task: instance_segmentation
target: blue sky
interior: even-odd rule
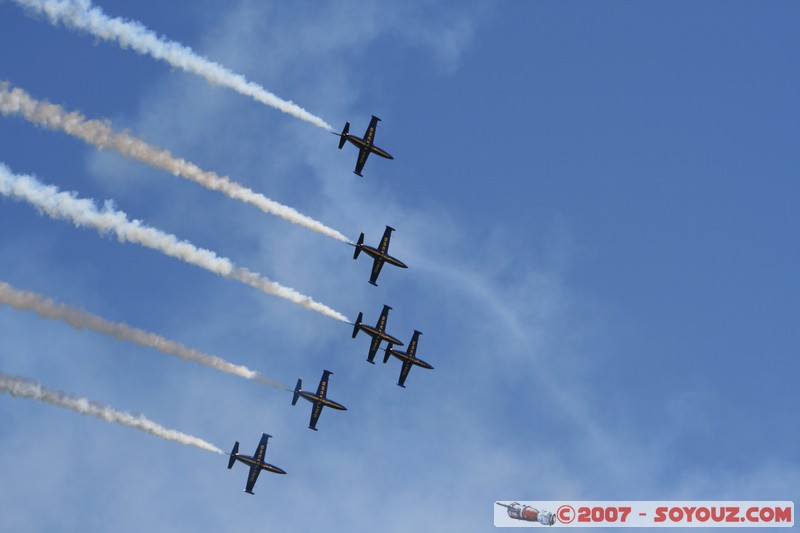
[[[339,127],[348,119],[360,135],[373,113],[383,118],[376,140],[395,160],[369,159],[363,180],[352,173],[356,153],[323,130],[154,60],[32,16],[12,2],[0,3],[0,77],[38,97],[97,118],[293,207],[355,239],[362,230],[375,243],[386,224],[397,228],[391,249],[410,266],[404,271],[386,267],[377,289],[367,284],[369,265],[344,245],[145,165],[13,118],[0,119],[0,162],[85,198],[110,199],[130,216],[234,260],[354,318],[360,310],[373,323],[384,303],[393,306],[389,331],[407,342],[414,328],[423,331],[418,354],[436,370],[412,369],[405,390],[396,386],[400,363],[368,365],[366,338],[351,339],[349,326],[150,250],[44,217],[28,204],[0,199],[0,280],[248,366],[291,387],[297,377],[314,384],[325,367],[333,371],[329,395],[350,410],[322,413],[317,434],[307,429],[309,405],[290,406],[290,394],[10,308],[0,308],[0,370],[136,413],[229,449],[236,439],[249,454],[263,431],[273,435],[266,459],[288,471],[288,476],[261,475],[254,498],[243,494],[245,468],[225,469],[225,458],[31,401],[0,397],[0,502],[11,530],[118,531],[270,528],[308,532],[328,524],[342,531],[484,531],[491,527],[494,500],[616,499],[797,500],[800,483],[797,374],[800,349],[800,250],[797,244],[800,119],[797,2],[411,2],[403,3],[210,1],[104,1],[99,4],[110,15],[134,19],[243,75]]]

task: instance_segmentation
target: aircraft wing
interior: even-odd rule
[[[416,330],[415,330],[408,348],[406,353],[410,357],[414,357],[416,352],[419,336],[422,333]]]
[[[380,337],[374,337],[371,342],[367,360],[372,363],[378,350],[381,341]]]
[[[369,282],[374,285],[378,285],[376,283],[382,268],[385,262],[382,258],[375,258],[374,260]]]
[[[388,314],[390,309],[392,308],[387,305],[384,305],[378,322],[376,326],[376,330],[381,333],[385,332],[386,323],[388,319]],[[402,343],[399,344],[402,345]]]
[[[255,453],[253,457],[255,461],[259,463],[263,463],[267,446],[268,440],[271,436],[263,433],[261,439]]]
[[[391,234],[394,229],[388,226],[387,226],[384,233],[379,246],[378,251],[383,254],[387,254],[390,242]]]
[[[318,402],[314,402],[310,420],[309,428],[316,429],[316,424],[321,413],[323,406],[322,402],[316,401]]]
[[[323,375],[320,381],[317,391],[317,396],[320,398],[325,398],[326,396],[329,376],[333,373],[324,369]]]
[[[368,145],[372,145],[374,141],[375,132],[377,127],[377,124],[380,119],[373,115],[371,120],[365,133],[363,139]]]
[[[413,364],[408,360],[403,360],[403,363],[399,379],[398,384],[403,387],[406,379]]]
[[[355,174],[362,176],[361,172],[366,162],[370,152],[368,148],[362,148],[359,153],[355,169]]]
[[[250,467],[250,471],[248,477],[245,492],[252,494],[255,494],[251,491],[254,487],[258,478],[261,469],[258,465],[254,465]]]

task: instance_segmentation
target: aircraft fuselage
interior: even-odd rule
[[[345,134],[344,136],[347,141],[359,148],[359,150],[365,150],[387,159],[395,159],[389,153],[375,145],[357,136],[349,134]]]
[[[254,457],[239,454],[235,454],[235,459],[251,467],[256,467],[262,470],[266,470],[278,474],[286,474],[286,471],[278,467],[265,462]]]
[[[360,324],[358,328],[374,339],[385,340],[393,344],[398,345],[402,345],[402,342],[390,335],[374,327],[364,324]]]
[[[411,356],[404,352],[394,351],[396,350],[390,350],[390,354],[395,357],[403,361],[428,369],[433,369],[432,365],[422,360],[415,357],[416,356]]]
[[[316,395],[310,392],[304,391],[298,391],[299,396],[310,402],[314,404],[321,403],[324,407],[329,407],[340,410],[347,410],[347,408],[337,402],[334,401],[327,398]]]
[[[406,264],[399,260],[371,246],[365,245],[360,245],[361,250],[369,256],[374,259],[380,260],[398,267],[403,268],[409,268]]]

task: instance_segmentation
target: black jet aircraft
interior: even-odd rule
[[[359,312],[357,320],[354,325],[352,336],[354,339],[360,330],[372,337],[372,340],[369,351],[367,361],[374,364],[373,359],[379,348],[381,341],[385,340],[392,344],[401,346],[404,344],[392,336],[385,333],[385,329],[389,310],[393,308],[384,304],[379,320],[374,328],[370,326],[362,324],[363,313]]]
[[[406,352],[399,351],[393,349],[393,344],[390,342],[385,350],[384,364],[388,362],[389,357],[393,355],[402,361],[402,367],[398,383],[399,386],[405,388],[405,381],[412,366],[415,365],[428,369],[434,369],[431,365],[424,361],[415,357],[420,332],[415,329],[408,348]]]
[[[329,376],[333,373],[324,369],[316,394],[313,394],[307,391],[302,391],[302,379],[298,379],[294,392],[292,405],[295,405],[300,396],[313,404],[309,427],[311,429],[317,431],[316,424],[323,407],[329,407],[340,410],[348,410],[343,405],[326,398]]]
[[[359,148],[359,153],[354,173],[363,177],[361,172],[370,153],[375,153],[375,154],[388,159],[395,159],[389,153],[374,145],[374,139],[377,123],[381,119],[373,115],[369,125],[365,133],[363,139],[349,133],[350,122],[346,122],[341,134],[334,134],[340,136],[339,149],[343,148],[344,144],[348,141]]]
[[[239,443],[237,440],[230,454],[228,469],[231,469],[236,461],[242,462],[249,466],[250,470],[247,480],[245,492],[249,494],[254,494],[252,490],[262,469],[273,473],[282,474],[286,474],[286,472],[280,468],[265,462],[264,458],[267,446],[267,442],[271,435],[262,433],[262,437],[253,457],[238,453]]]
[[[377,286],[376,282],[383,266],[385,262],[402,268],[408,268],[406,264],[388,254],[388,250],[392,231],[395,229],[387,225],[378,248],[376,248],[363,244],[365,235],[361,233],[357,243],[351,245],[355,247],[353,259],[357,259],[361,251],[365,253],[374,260],[369,283]]]

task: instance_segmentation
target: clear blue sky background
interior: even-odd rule
[[[6,307],[0,309],[0,370],[145,416],[228,449],[236,439],[249,454],[263,431],[273,435],[266,459],[289,471],[288,476],[261,475],[253,498],[242,494],[246,470],[240,463],[229,472],[222,457],[31,401],[0,397],[0,503],[4,528],[31,531],[259,530],[294,531],[485,531],[491,527],[494,500],[617,499],[798,499],[800,300],[798,225],[800,150],[800,5],[796,2],[313,2],[103,0],[106,13],[138,20],[341,127],[346,119],[360,135],[373,113],[383,118],[376,141],[397,159],[370,158],[362,179],[352,174],[356,149],[336,150],[336,138],[313,126],[152,59],[30,16],[13,2],[0,3],[0,77],[42,98],[99,118],[296,208],[355,239],[362,230],[374,244],[387,223],[397,229],[391,249],[411,267],[406,271],[386,267],[377,288],[367,285],[369,264],[351,259],[352,249],[166,173],[15,118],[0,118],[0,160],[18,172],[98,200],[112,199],[122,211],[327,303],[352,319],[361,311],[373,323],[383,303],[393,306],[388,331],[406,341],[414,328],[423,331],[418,354],[437,369],[413,369],[404,390],[396,386],[400,363],[366,364],[367,338],[351,339],[349,326],[155,252],[42,216],[27,204],[0,199],[0,279],[229,359],[291,386],[298,377],[313,385],[324,367],[333,371],[329,396],[350,408],[346,413],[324,411],[317,434],[307,429],[310,404],[290,406],[290,394]]]

